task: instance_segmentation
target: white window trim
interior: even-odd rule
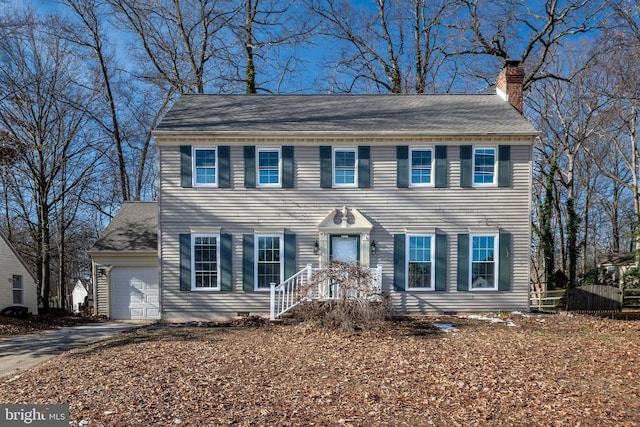
[[[358,151],[356,147],[334,147],[332,154],[332,183],[334,188],[357,188],[358,184]],[[336,167],[335,162],[336,156],[336,152],[346,152],[348,151],[354,153],[354,160],[355,158],[354,167],[354,183],[350,184],[337,184],[335,179],[336,177]]]
[[[280,256],[280,274],[281,280],[284,279],[284,234],[255,234],[254,237],[254,291],[259,292],[270,292],[270,287],[266,287],[260,288],[258,285],[258,263],[259,241],[259,237],[268,237],[279,238]]]
[[[435,291],[435,234],[407,234],[405,240],[405,288],[406,291]],[[410,252],[410,241],[411,237],[430,237],[431,241],[430,247],[431,257],[431,270],[430,287],[409,287],[409,274]]]
[[[221,289],[220,264],[220,234],[191,234],[191,290],[199,292],[220,291]],[[214,237],[216,240],[216,268],[217,286],[213,287],[199,288],[195,286],[196,281],[195,278],[196,273],[195,268],[195,239],[198,237]]]
[[[494,291],[498,291],[499,269],[499,233],[476,233],[469,235],[469,278],[468,276],[469,291],[477,292]],[[494,237],[494,286],[490,288],[475,288],[472,286],[473,266],[473,237]]]
[[[409,165],[408,169],[409,179],[409,187],[434,187],[435,177],[434,178],[435,168],[435,152],[434,147],[430,146],[417,146],[415,147],[410,147],[409,152]],[[427,150],[431,152],[431,178],[429,183],[412,183],[412,166],[413,152],[416,151],[427,151]]]
[[[267,187],[278,188],[282,186],[282,155],[281,148],[268,148],[257,148],[256,153],[256,187]],[[264,184],[260,183],[260,162],[259,160],[260,156],[260,152],[272,152],[275,151],[278,153],[278,182],[276,183]]]
[[[16,303],[17,302],[13,302],[13,304],[20,304],[20,305],[24,304],[24,286],[23,279],[22,275],[12,275],[11,282],[12,280],[12,302],[13,300],[13,293],[18,290],[20,291],[20,302]],[[19,283],[20,287],[18,288],[14,287],[17,281]],[[18,278],[18,279],[16,282],[16,278]]]
[[[193,147],[192,152],[192,183],[194,187],[218,187],[219,177],[219,171],[218,146],[214,147]],[[207,150],[215,150],[215,174],[214,183],[197,183],[196,151],[204,151]]]
[[[472,187],[497,187],[498,163],[498,151],[497,146],[479,146],[477,147],[473,147],[472,160]],[[493,181],[490,183],[475,183],[475,178],[476,150],[486,150],[490,149],[494,150],[494,166]]]

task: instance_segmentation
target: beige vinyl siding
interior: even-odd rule
[[[98,316],[103,316],[110,317],[109,302],[109,296],[108,275],[96,275],[96,292],[95,311]],[[96,272],[98,268],[103,268],[108,271],[108,266],[100,265],[96,265]]]
[[[368,145],[363,141],[318,141],[313,147],[307,144],[295,147],[295,189],[258,188],[244,189],[244,168],[243,149],[241,145],[231,145],[231,188],[181,188],[179,145],[158,144],[161,166],[160,185],[160,251],[163,318],[210,317],[235,314],[248,311],[254,314],[268,314],[270,294],[261,292],[248,293],[242,292],[242,233],[252,233],[254,228],[271,228],[282,229],[296,234],[298,270],[308,263],[318,266],[318,256],[312,254],[314,243],[318,238],[317,226],[332,209],[344,206],[357,209],[373,224],[371,239],[376,241],[377,253],[371,260],[371,266],[382,264],[384,288],[392,294],[395,306],[399,311],[425,312],[500,310],[522,309],[527,308],[529,277],[531,160],[531,145],[513,145],[511,149],[512,186],[508,188],[460,188],[459,145],[464,144],[491,144],[486,140],[447,142],[448,188],[396,188],[396,145],[371,145],[371,189],[320,189],[319,145],[346,146]],[[512,234],[512,279],[511,292],[456,292],[457,254],[457,233],[499,228]],[[222,232],[232,234],[234,292],[188,292],[179,290],[179,233],[188,233],[191,228],[221,227]],[[393,292],[393,234],[405,233],[406,225],[447,233],[447,292],[413,291]],[[420,142],[397,143],[397,145],[437,145],[438,141]],[[494,145],[510,143],[505,139],[495,141]],[[254,141],[246,144],[261,146]],[[273,147],[273,141],[263,145]]]

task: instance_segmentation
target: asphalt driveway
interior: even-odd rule
[[[132,330],[145,325],[137,323],[104,322],[106,323],[92,323],[29,334],[11,336],[0,338],[0,378],[6,381],[8,376],[17,375],[22,371],[32,367],[52,357],[74,348],[86,345],[112,337],[122,332]]]

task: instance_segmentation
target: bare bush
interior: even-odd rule
[[[357,264],[338,261],[332,261],[313,274],[309,284],[299,289],[306,297],[306,301],[295,309],[295,316],[299,319],[318,326],[332,328],[347,332],[363,328],[369,328],[378,322],[389,319],[392,314],[392,309],[390,297],[382,292],[380,280],[375,271]]]

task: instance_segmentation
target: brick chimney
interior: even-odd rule
[[[522,113],[523,109],[523,90],[524,70],[520,65],[520,61],[514,60],[506,60],[505,65],[501,72],[498,76],[496,82],[496,93],[502,98],[513,106],[518,112]]]

